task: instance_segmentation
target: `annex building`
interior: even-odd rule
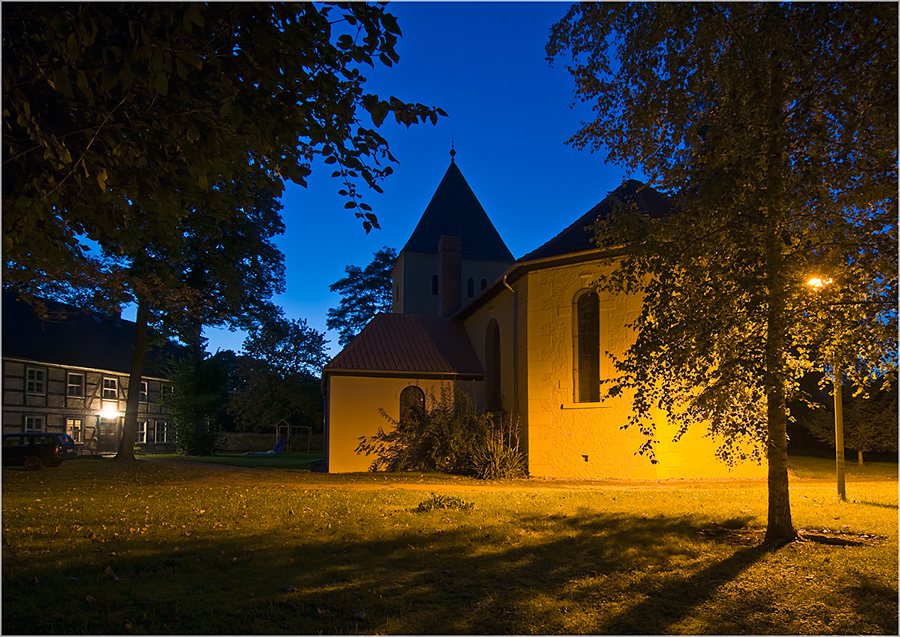
[[[622,355],[634,336],[626,326],[640,314],[640,296],[599,294],[591,284],[612,271],[615,254],[593,244],[590,224],[610,212],[612,200],[631,201],[653,217],[667,212],[667,198],[636,181],[628,181],[561,232],[519,259],[514,259],[453,159],[409,240],[399,254],[393,272],[393,313],[377,315],[323,370],[326,394],[325,452],[328,472],[368,471],[373,459],[355,452],[360,439],[390,426],[380,410],[397,420],[423,406],[451,382],[471,393],[478,408],[506,412],[519,420],[519,438],[532,477],[638,479],[764,477],[767,469],[754,463],[729,468],[716,457],[717,441],[696,428],[674,443],[676,428],[657,416],[657,465],[635,453],[644,440],[637,428],[622,429],[632,408],[628,395],[600,402],[600,381],[613,375],[611,355]]]

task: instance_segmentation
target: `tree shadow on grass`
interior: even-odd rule
[[[294,542],[284,531],[274,538],[258,532],[196,532],[165,542],[123,537],[88,549],[37,552],[4,549],[3,633],[116,633],[131,632],[172,633],[384,633],[437,634],[574,632],[559,611],[560,606],[578,601],[569,589],[571,582],[617,581],[625,575],[679,557],[694,559],[698,550],[685,540],[696,537],[696,526],[688,519],[602,515],[523,518],[519,527],[524,535],[510,534],[508,525],[476,524],[465,513],[422,513],[421,528],[416,532],[416,516],[400,513],[411,529],[392,531],[379,538],[349,537],[335,528],[298,533]],[[455,528],[423,530],[446,516]]]
[[[764,557],[770,551],[762,547],[750,547],[739,550],[724,560],[711,564],[687,578],[668,581],[650,590],[643,600],[596,628],[598,633],[611,634],[641,633],[648,634],[665,634],[671,632],[671,627],[689,616],[692,611],[711,598],[725,584],[735,579],[743,572]]]
[[[898,620],[898,587],[890,587],[866,575],[860,575],[857,585],[848,587],[843,590],[845,597],[856,609],[861,614],[865,614],[875,626],[876,630],[884,634],[900,634],[900,620]]]
[[[73,550],[21,555],[4,548],[3,584],[3,633],[283,633],[303,634],[370,633],[442,634],[508,633],[666,633],[767,553],[763,549],[726,545],[702,537],[697,522],[686,516],[674,518],[600,513],[520,517],[514,533],[506,523],[492,524],[490,515],[439,511],[413,515],[406,510],[396,513],[398,527],[382,526],[364,536],[345,533],[338,525],[290,526],[272,531],[196,531],[168,542],[125,537],[84,554]],[[710,633],[725,632],[718,617],[704,618]]]
[[[860,500],[854,500],[854,504],[877,507],[893,509],[899,509],[898,504],[893,504]]]

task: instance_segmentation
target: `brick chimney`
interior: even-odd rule
[[[440,238],[438,248],[439,276],[439,298],[440,302],[439,309],[441,316],[449,316],[459,309],[461,301],[461,238],[445,235]]]

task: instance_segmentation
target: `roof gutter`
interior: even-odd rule
[[[491,285],[484,290],[474,299],[452,315],[453,319],[462,320],[478,308],[503,287],[512,290],[509,283],[517,280],[530,271],[546,268],[572,264],[599,258],[609,258],[619,256],[625,252],[623,247],[617,246],[610,248],[599,248],[578,252],[542,258],[514,264],[498,279]]]

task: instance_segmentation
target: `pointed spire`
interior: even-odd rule
[[[451,149],[450,153],[451,159],[451,163],[455,163],[455,158],[456,152],[454,148],[454,145],[453,138],[451,135]]]

